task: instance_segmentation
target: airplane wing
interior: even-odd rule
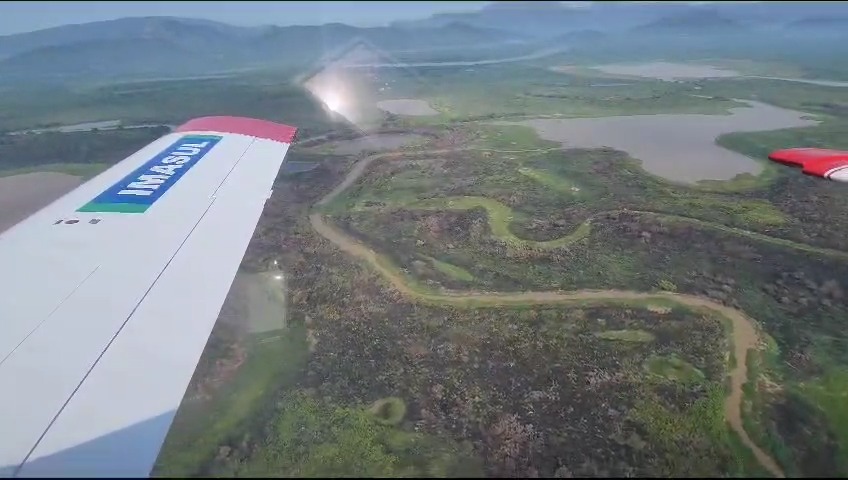
[[[204,117],[187,122],[0,235],[0,476],[148,476],[214,325],[296,131],[293,127],[255,119],[235,117]]]
[[[770,160],[797,168],[802,168],[803,173],[839,182],[848,182],[848,151],[842,151],[814,148],[792,148],[773,152],[769,156]]]

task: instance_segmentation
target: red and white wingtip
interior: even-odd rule
[[[204,131],[210,131],[220,133],[240,134],[289,144],[293,142],[297,131],[296,127],[260,119],[231,116],[206,116],[192,119],[176,128],[175,132]]]
[[[848,151],[843,151],[815,148],[790,148],[776,151],[770,154],[768,158],[773,161],[798,168],[802,168],[802,172],[809,175],[816,176],[835,181],[848,182]]]

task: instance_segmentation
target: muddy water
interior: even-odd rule
[[[394,100],[385,100],[377,102],[377,107],[392,114],[411,116],[422,116],[437,115],[439,112],[434,109],[426,102],[422,100],[410,99],[396,99]]]
[[[4,177],[0,177],[0,233],[6,230],[80,185],[81,181],[79,177],[53,172],[38,172]]]
[[[720,135],[735,132],[748,132],[812,126],[819,122],[802,118],[807,114],[753,101],[740,101],[748,106],[730,109],[731,115],[673,114],[646,115],[572,119],[536,119],[512,123],[533,127],[543,139],[562,143],[565,148],[595,148],[608,147],[623,151],[642,162],[643,168],[649,172],[675,182],[692,183],[701,180],[728,180],[741,173],[759,174],[763,166],[755,160],[717,145],[714,140]]]
[[[377,152],[394,150],[423,141],[425,137],[416,134],[398,133],[385,133],[364,136],[354,139],[337,142],[332,145],[332,152],[341,155],[355,155],[367,151]]]
[[[744,78],[754,78],[785,81],[792,82],[805,83],[815,85],[833,87],[848,87],[848,81],[829,80],[809,79],[777,77],[764,76],[757,76],[751,75]]]

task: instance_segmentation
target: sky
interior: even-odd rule
[[[0,6],[0,36],[30,31],[67,24],[81,23],[135,16],[174,16],[202,18],[238,25],[248,26],[274,24],[279,25],[312,25],[333,22],[339,22],[357,26],[379,26],[397,19],[425,18],[434,13],[476,10],[491,2],[479,1],[309,1],[294,2],[284,1],[273,2],[266,1],[114,1],[1,1]]]

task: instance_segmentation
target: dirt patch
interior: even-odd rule
[[[214,393],[234,376],[247,357],[247,353],[243,345],[239,343],[234,343],[230,348],[226,355],[216,360],[209,375],[197,385],[193,395],[186,398],[192,401],[207,401],[211,399]]]
[[[739,77],[741,73],[731,70],[718,68],[708,65],[697,65],[666,62],[653,62],[638,64],[613,64],[594,66],[593,68],[609,74],[655,78],[667,81],[672,81],[680,79]]]
[[[79,177],[53,172],[38,172],[4,177],[0,177],[0,233],[15,225],[70,191],[80,185],[81,181]]]
[[[648,305],[647,310],[653,313],[655,313],[659,315],[663,315],[667,314],[671,312],[671,308],[653,305]]]
[[[393,114],[411,116],[422,116],[437,115],[439,112],[434,109],[426,102],[422,100],[410,99],[396,99],[394,100],[385,100],[377,102],[378,108]]]
[[[731,115],[668,114],[569,119],[536,119],[513,123],[533,127],[543,139],[562,143],[565,148],[612,148],[623,151],[642,162],[643,168],[651,173],[676,182],[691,183],[701,180],[728,180],[742,173],[758,174],[762,169],[762,164],[750,158],[716,145],[716,139],[721,135],[734,132],[749,132],[813,126],[820,122],[803,118],[807,114],[752,101],[743,101],[751,107],[730,108]]]
[[[366,151],[376,152],[389,151],[394,150],[423,141],[425,137],[421,135],[401,133],[386,133],[369,135],[350,140],[341,141],[332,145],[332,151],[334,154],[349,155],[356,155]]]

